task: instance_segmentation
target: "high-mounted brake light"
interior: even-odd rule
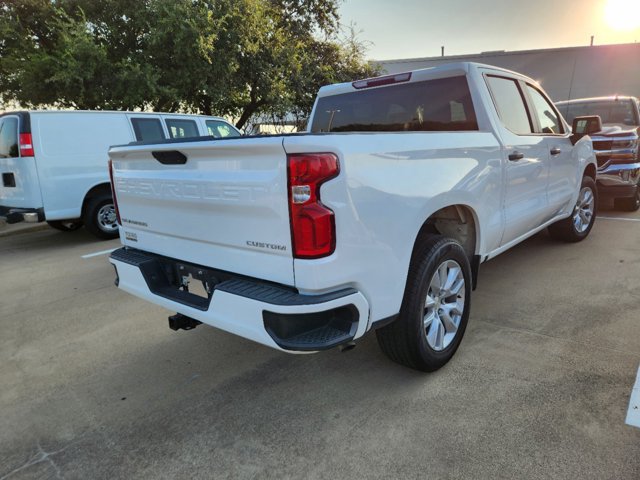
[[[20,133],[19,136],[19,141],[20,157],[34,157],[34,150],[32,142],[32,133]]]
[[[111,190],[116,214],[116,218],[118,225],[122,225],[117,201],[116,192],[113,173],[113,166],[111,158],[108,162]]]
[[[351,84],[356,89],[361,89],[374,87],[387,85],[396,83],[400,83],[410,81],[412,74],[411,72],[407,72],[398,74],[373,78],[356,81]]]
[[[321,203],[319,186],[338,175],[339,171],[339,165],[338,158],[332,153],[315,153],[313,154],[293,154],[288,156],[289,209],[294,257],[308,259],[325,257],[334,253],[336,241],[334,212]]]

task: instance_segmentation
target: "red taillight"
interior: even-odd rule
[[[34,157],[34,150],[32,142],[32,137],[31,133],[20,133],[19,136],[19,141],[20,157]]]
[[[339,165],[338,158],[332,153],[318,153],[316,154],[294,154],[288,156],[289,209],[294,257],[307,259],[324,257],[332,254],[335,249],[335,223],[334,212],[322,204],[320,198],[320,186],[325,182],[337,176],[339,172]]]
[[[115,187],[113,173],[113,169],[112,160],[108,160],[108,164],[112,196],[114,204],[116,214],[116,218],[118,225],[122,226],[117,200]]]

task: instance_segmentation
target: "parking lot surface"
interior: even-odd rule
[[[367,335],[353,351],[294,356],[283,354],[203,325],[192,331],[175,333],[166,326],[169,312],[119,291],[113,284],[114,272],[103,251],[118,247],[118,241],[97,242],[87,232],[61,233],[47,228],[0,237],[0,479],[79,478],[232,478],[635,479],[640,478],[640,429],[623,424],[640,359],[640,213],[627,214],[604,209],[599,218],[588,240],[578,244],[555,243],[543,232],[480,267],[479,287],[474,293],[469,327],[458,353],[448,365],[434,374],[423,374],[391,363],[378,349],[374,335]]]

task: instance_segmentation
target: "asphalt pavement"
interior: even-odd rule
[[[338,350],[311,355],[287,355],[206,326],[187,332],[172,332],[165,318],[172,313],[126,294],[113,286],[114,272],[104,252],[117,247],[119,241],[99,242],[83,230],[67,234],[46,228],[17,231],[0,239],[0,479],[193,479],[409,478],[424,479],[640,479],[640,429],[624,424],[640,358],[640,214],[604,210],[587,240],[576,245],[553,242],[544,231],[482,266],[466,335],[455,358],[437,373],[423,374],[394,364],[381,353],[372,334],[359,341],[355,349],[341,354]]]

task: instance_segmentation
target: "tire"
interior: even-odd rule
[[[80,220],[57,220],[55,221],[47,221],[48,225],[57,230],[65,232],[70,232],[75,231],[79,229],[83,226],[83,222]]]
[[[555,239],[567,242],[578,242],[584,240],[589,234],[593,226],[597,212],[597,192],[595,180],[588,176],[584,176],[582,180],[581,187],[577,202],[571,215],[567,218],[559,221],[549,226],[548,229],[550,236]]]
[[[376,331],[377,340],[383,352],[393,361],[414,369],[427,372],[435,371],[445,365],[454,355],[463,337],[469,317],[471,293],[471,269],[467,255],[459,243],[452,239],[438,235],[428,235],[419,240],[410,265],[404,296],[399,317],[396,321]],[[443,293],[441,287],[448,285],[448,289]],[[440,280],[441,276],[446,278],[443,285]]]
[[[89,199],[86,206],[83,217],[85,228],[97,238],[106,240],[118,237],[118,226],[116,220],[115,207],[111,195],[106,193],[95,196]]]
[[[617,210],[632,212],[637,211],[640,207],[640,186],[637,187],[636,193],[634,197],[626,198],[618,198],[614,199],[614,208]]]

